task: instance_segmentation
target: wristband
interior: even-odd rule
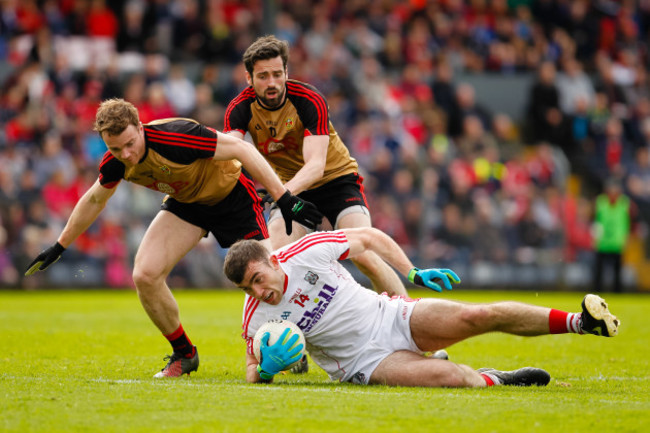
[[[259,373],[260,377],[263,381],[270,382],[273,378],[274,375],[268,373],[263,370],[262,371],[261,365],[258,364],[256,368],[258,373]]]
[[[416,267],[415,267],[411,269],[408,274],[408,279],[410,282],[414,282],[414,279],[417,274],[418,271],[419,273],[419,269]]]
[[[408,277],[409,281],[410,281],[415,284],[421,286],[425,286],[424,282],[421,276],[419,275],[420,269],[416,267],[413,267],[409,272]]]

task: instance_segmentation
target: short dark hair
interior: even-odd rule
[[[243,281],[246,270],[251,262],[269,262],[270,252],[263,244],[256,240],[250,239],[248,240],[240,240],[231,246],[225,258],[223,267],[226,277],[234,283],[239,284]]]
[[[260,60],[268,60],[280,56],[282,59],[284,69],[286,70],[289,56],[289,47],[287,41],[279,40],[273,35],[266,35],[259,38],[250,45],[246,50],[243,56],[243,61],[246,69],[252,76],[255,63]]]
[[[94,124],[94,130],[98,132],[102,138],[104,133],[113,136],[119,135],[130,125],[139,126],[140,120],[137,108],[131,103],[119,98],[114,98],[103,101],[100,105],[96,113],[96,118]]]

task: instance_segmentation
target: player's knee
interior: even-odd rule
[[[149,287],[152,287],[164,277],[163,273],[153,269],[141,266],[135,266],[132,275],[133,281],[135,285],[138,290],[143,290]]]
[[[460,314],[460,319],[467,327],[476,332],[484,332],[492,328],[494,324],[494,315],[492,310],[489,305],[468,305],[463,307],[463,309]]]

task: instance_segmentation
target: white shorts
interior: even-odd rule
[[[412,337],[410,326],[410,318],[417,301],[398,297],[390,298],[385,295],[380,296],[383,306],[380,313],[380,317],[374,330],[366,345],[362,348],[349,369],[346,369],[346,375],[340,380],[358,384],[368,384],[371,375],[380,363],[388,356],[396,351],[407,350],[419,353],[423,353],[417,346]]]

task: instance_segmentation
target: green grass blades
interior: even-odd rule
[[[442,389],[367,387],[333,383],[313,364],[306,375],[281,374],[273,385],[252,385],[245,383],[244,343],[241,337],[242,292],[234,291],[176,291],[184,327],[201,354],[201,367],[190,378],[155,380],[151,376],[164,366],[163,356],[171,351],[168,343],[150,322],[133,291],[0,292],[0,432],[160,432],[285,432],[365,431],[532,432],[564,431],[641,432],[650,431],[650,409],[649,326],[650,296],[604,294],[612,312],[622,320],[620,335],[614,338],[568,335],[523,338],[493,333],[477,337],[448,348],[451,360],[472,366],[511,369],[529,365],[545,368],[553,377],[547,388]],[[414,296],[436,296],[470,302],[490,302],[508,299],[579,312],[582,293],[514,292],[456,292],[439,295],[423,291],[410,293]]]

